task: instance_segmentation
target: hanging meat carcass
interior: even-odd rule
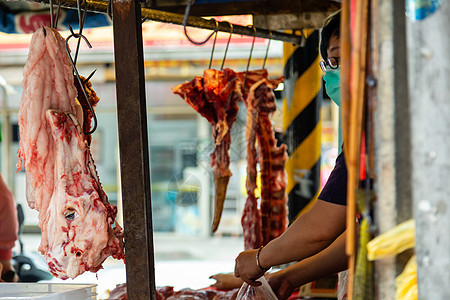
[[[21,169],[23,160],[27,174],[27,200],[30,207],[40,211],[39,219],[41,223],[44,219],[54,186],[54,155],[55,148],[51,139],[51,131],[45,117],[46,109],[54,109],[75,114],[78,120],[83,120],[82,108],[76,99],[77,92],[73,82],[73,76],[72,67],[65,51],[65,40],[55,29],[44,27],[33,34],[28,57],[24,70],[23,91],[18,117],[20,132],[20,141],[19,145],[17,170]]]
[[[122,230],[115,220],[117,209],[107,201],[107,197],[101,186],[96,169],[81,127],[74,115],[53,110],[47,110],[46,115],[52,130],[52,135],[56,145],[55,170],[55,187],[48,208],[44,225],[41,229],[43,236],[48,236],[48,247],[45,251],[46,258],[52,274],[60,278],[74,278],[86,271],[96,272],[101,266],[104,260],[111,255],[115,258],[123,259]]]
[[[123,258],[122,229],[115,222],[116,208],[107,202],[106,194],[102,190],[81,126],[76,120],[83,122],[83,110],[77,99],[77,90],[74,85],[72,66],[65,50],[65,41],[57,31],[46,26],[34,33],[31,41],[29,55],[24,69],[23,92],[18,116],[20,131],[20,139],[17,168],[18,172],[25,164],[27,182],[26,193],[29,206],[39,211],[39,225],[41,229],[41,243],[38,249],[46,258],[53,274],[61,278],[75,277],[85,271],[95,271],[101,268],[101,264],[107,256],[112,255],[118,259]],[[56,117],[57,112],[69,113],[71,117],[59,122]],[[62,128],[57,139],[53,139],[54,128]],[[47,121],[46,114],[49,109],[55,111]]]
[[[284,78],[274,79],[268,79],[268,73],[266,69],[236,73],[229,69],[223,71],[211,70],[205,70],[203,77],[196,76],[192,81],[173,87],[173,92],[182,96],[185,101],[209,121],[212,126],[212,133],[215,143],[215,148],[211,156],[211,165],[213,169],[215,188],[215,204],[213,226],[213,232],[218,228],[223,207],[228,181],[231,174],[229,167],[229,149],[231,141],[230,129],[236,119],[238,110],[238,102],[243,100],[247,106],[248,111],[247,118],[247,180],[246,184],[248,197],[245,206],[241,222],[243,227],[245,248],[250,249],[256,248],[267,243],[284,232],[287,224],[286,217],[286,210],[287,198],[285,193],[286,179],[284,168],[287,157],[285,144],[277,148],[273,129],[269,116],[276,108],[275,98],[273,91]],[[261,194],[260,209],[255,195],[258,159],[261,171]],[[256,151],[256,141],[258,146]]]
[[[181,96],[187,103],[208,120],[212,127],[212,135],[214,139],[214,150],[211,155],[211,166],[213,170],[214,180],[214,214],[212,228],[213,233],[217,230],[220,221],[224,203],[229,179],[232,174],[229,168],[230,162],[229,152],[231,141],[231,129],[233,124],[236,119],[239,108],[237,103],[242,100],[242,96],[236,73],[230,69],[218,70],[208,69],[204,71],[203,77],[196,76],[192,81],[172,87],[173,92]]]
[[[284,79],[268,79],[267,70],[255,70],[245,74],[241,73],[240,77],[244,87],[245,97],[245,103],[247,107],[247,126],[246,130],[247,148],[247,179],[246,183],[247,197],[241,221],[243,229],[244,243],[244,249],[254,249],[266,244],[283,233],[287,225],[287,213],[286,178],[284,166],[287,160],[286,145],[277,146],[272,124],[270,120],[270,114],[276,110],[275,96],[273,91]],[[255,193],[257,174],[257,161],[259,162],[261,179],[261,193],[260,208],[258,209]]]

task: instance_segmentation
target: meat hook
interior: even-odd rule
[[[87,83],[92,77],[95,73],[97,70],[96,68],[94,71],[92,71],[90,75],[85,79],[84,78],[83,84]]]
[[[208,69],[212,69],[211,68],[213,57],[214,52],[216,43],[217,37],[218,32],[216,30],[215,35],[212,48],[210,60]],[[214,20],[216,23],[216,28],[218,27],[218,23],[217,20],[214,19]]]
[[[81,12],[81,3],[79,2],[83,2],[83,0],[77,0],[77,6],[79,22],[79,34],[82,35],[82,33],[84,25],[87,12],[87,2],[88,1],[84,0],[84,6],[83,15]],[[75,53],[74,64],[76,65],[81,40],[78,38],[77,46],[76,49]],[[71,31],[73,35],[73,30],[71,30]]]
[[[247,77],[250,64],[251,59],[255,41],[257,32],[256,27],[253,25],[249,25],[250,28],[250,26],[252,27],[254,31],[254,35],[251,48],[249,57],[246,69],[245,78],[244,76],[243,86],[244,90],[246,89],[245,85]]]
[[[269,36],[268,43],[264,59],[262,69],[264,69],[266,64],[266,59],[267,61],[269,49],[272,35],[272,31],[270,29],[269,31]]]
[[[53,4],[53,0],[49,0],[50,10],[50,27],[56,29],[58,24],[60,12],[61,6],[61,0],[58,1],[57,12],[56,16],[54,15]]]
[[[226,48],[224,53],[224,57],[222,62],[220,70],[223,70],[224,64],[226,59],[227,53],[229,46],[232,34],[233,34],[233,24],[227,21],[223,21],[229,24],[230,26],[230,33],[227,43]]]
[[[216,22],[216,26],[211,34],[203,41],[199,42],[195,41],[188,35],[186,26],[188,22],[188,19],[190,11],[191,5],[193,5],[193,4],[195,0],[189,0],[189,1],[186,7],[184,17],[182,23],[182,24],[184,28],[184,32],[187,39],[192,43],[196,45],[202,45],[206,43],[211,38],[214,33],[217,33],[218,29],[218,23],[215,19],[211,19],[214,20]]]
[[[93,128],[89,132],[85,132],[86,135],[89,135],[96,131],[97,125],[97,118],[93,108],[90,102],[86,92],[85,87],[74,62],[71,55],[70,56],[70,52],[68,44],[69,39],[73,37],[80,39],[81,38],[85,41],[89,48],[93,48],[92,47],[88,40],[84,35],[77,33],[73,33],[73,30],[71,29],[72,34],[67,37],[65,43],[66,52],[69,58],[71,64],[75,73],[89,108],[93,116],[94,123]],[[92,77],[93,73],[88,77]]]
[[[53,1],[51,0],[49,0],[50,10],[50,27],[53,28],[54,22],[53,5]]]

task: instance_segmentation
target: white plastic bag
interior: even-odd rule
[[[260,286],[251,286],[244,282],[240,289],[236,298],[236,300],[278,300],[277,296],[274,293],[272,289],[264,276],[263,276],[256,280],[262,283]]]

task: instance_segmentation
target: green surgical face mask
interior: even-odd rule
[[[328,95],[336,104],[336,105],[340,106],[341,102],[340,95],[340,68],[334,69],[332,69],[328,68],[323,78],[325,82],[325,85],[326,91]]]

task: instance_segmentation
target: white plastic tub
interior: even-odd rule
[[[96,284],[74,284],[52,283],[0,283],[0,299],[15,299],[13,300],[22,299],[32,300],[36,299],[41,300],[41,299],[50,300],[95,300],[97,295]]]

